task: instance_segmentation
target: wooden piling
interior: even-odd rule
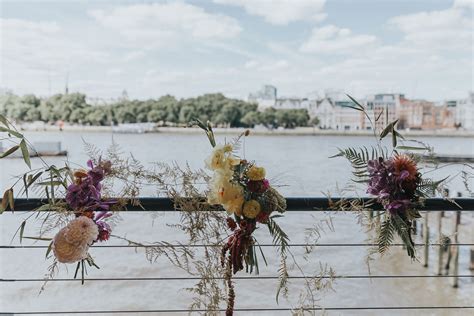
[[[443,212],[438,212],[438,244],[439,242],[438,251],[438,258],[437,275],[442,275],[443,259],[443,244],[444,240],[442,232],[442,219],[443,215],[441,213]]]
[[[458,238],[459,226],[461,218],[461,211],[457,209],[456,213],[454,225],[454,245],[452,249],[454,251],[453,256],[453,278],[452,280],[453,284],[452,284],[454,288],[458,288],[458,283],[459,261],[459,251]]]
[[[474,271],[474,247],[472,246],[471,245],[470,252],[470,264],[469,269],[472,271]]]
[[[422,233],[424,242],[424,250],[423,265],[424,267],[428,267],[429,257],[429,233],[428,218],[429,212],[425,212],[424,222],[423,227]]]

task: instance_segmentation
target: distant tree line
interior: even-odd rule
[[[40,98],[32,94],[20,96],[9,93],[0,97],[0,113],[4,113],[8,117],[16,121],[23,122],[43,121],[49,123],[53,123],[61,120],[72,124],[93,125],[115,125],[119,123],[132,123],[153,122],[160,126],[179,125],[185,124],[196,118],[204,121],[208,120],[219,126],[234,127],[252,127],[261,124],[269,128],[292,128],[312,124],[317,125],[317,120],[311,121],[306,109],[284,110],[276,110],[270,107],[262,112],[257,111],[257,105],[241,100],[228,98],[221,94],[206,94],[195,98],[177,99],[169,94],[156,99],[150,99],[145,101],[124,99],[104,105],[91,105],[86,102],[86,95],[79,93],[57,94],[47,98]]]

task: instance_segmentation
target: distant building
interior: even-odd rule
[[[437,105],[433,102],[422,100],[413,100],[403,99],[399,111],[399,128],[422,129],[426,130],[431,129],[453,128],[455,125],[455,117],[452,103]]]
[[[367,110],[368,115],[372,118],[372,122],[377,130],[381,130],[385,127],[390,123],[396,120],[398,116],[398,110],[400,107],[401,101],[405,98],[403,94],[377,94],[373,95],[369,95],[364,102]],[[371,124],[365,117],[362,126],[365,129],[369,129],[370,125]]]
[[[319,127],[323,129],[332,129],[336,127],[335,120],[335,107],[333,102],[329,98],[325,98],[320,101],[315,101],[317,102],[311,103],[309,110],[309,114],[311,118],[316,117],[319,119]]]
[[[277,88],[270,85],[265,85],[258,91],[249,95],[248,100],[257,103],[260,111],[271,107],[277,109],[306,109],[311,119],[317,116],[320,129],[351,130],[371,130],[374,126],[379,132],[390,123],[398,119],[398,127],[402,129],[447,129],[457,126],[470,130],[474,130],[474,92],[470,93],[467,99],[460,100],[452,100],[437,104],[424,100],[412,100],[405,98],[404,94],[396,93],[386,93],[370,95],[359,102],[365,107],[368,118],[363,112],[352,109],[354,104],[345,94],[338,90],[327,90],[322,98],[314,92],[310,98],[288,97],[278,97]]]
[[[258,109],[261,110],[272,107],[275,107],[277,98],[277,88],[271,85],[264,85],[260,90],[254,93],[250,93],[248,97],[248,102],[253,102],[258,104]]]
[[[468,130],[474,130],[474,92],[469,92],[468,97],[464,99],[458,100],[454,109],[455,124],[461,128]]]

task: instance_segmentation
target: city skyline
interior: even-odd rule
[[[71,91],[79,91],[94,97],[110,98],[119,96],[125,88],[132,99],[145,99],[171,94],[181,98],[216,92],[246,100],[248,93],[267,83],[278,87],[281,95],[303,97],[309,93],[331,89],[341,90],[359,97],[376,93],[405,93],[409,98],[437,101],[463,98],[473,86],[472,69],[472,2],[468,0],[446,1],[357,1],[280,1],[274,2],[235,0],[216,0],[212,1],[115,1],[85,2],[1,1],[1,63],[0,88],[7,88],[18,94],[31,93],[45,95],[63,91],[67,82]]]

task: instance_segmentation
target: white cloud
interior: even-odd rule
[[[334,53],[339,54],[352,54],[355,50],[363,48],[376,42],[376,37],[372,35],[353,35],[350,29],[344,28],[339,28],[333,25],[328,25],[323,27],[317,27],[313,29],[310,38],[303,43],[300,47],[300,51],[308,53],[317,53],[330,54]]]
[[[474,1],[470,0],[455,0],[454,4],[453,5],[454,8],[467,8],[474,9]]]
[[[214,0],[214,2],[221,4],[225,4],[243,7],[247,13],[263,17],[267,22],[278,25],[285,25],[291,22],[303,20],[319,22],[326,18],[326,15],[323,11],[326,0]]]
[[[469,7],[467,2],[457,1],[452,8],[446,10],[422,12],[394,17],[389,20],[389,24],[404,33],[404,39],[410,44],[427,50],[432,49],[454,50],[473,47],[473,23],[472,12],[469,12]]]
[[[7,19],[1,18],[0,23],[1,34],[0,55],[1,67],[0,86],[6,86],[23,91],[43,94],[48,91],[49,81],[64,87],[66,77],[68,72],[76,74],[78,69],[83,69],[85,65],[89,66],[107,61],[109,57],[107,53],[93,48],[82,39],[76,38],[67,32],[56,22],[33,21],[18,19]]]
[[[169,45],[179,40],[187,39],[208,40],[219,40],[233,38],[237,37],[241,33],[241,28],[237,20],[221,14],[212,14],[199,7],[189,4],[179,2],[175,3],[165,3],[143,4],[120,6],[115,7],[111,10],[93,10],[88,13],[105,27],[115,31],[122,35],[130,41],[136,41],[150,45]]]

